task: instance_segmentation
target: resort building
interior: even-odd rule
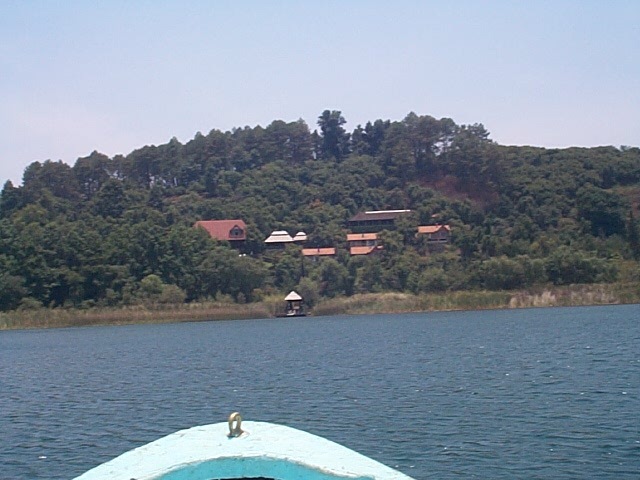
[[[267,248],[278,249],[284,249],[287,244],[292,244],[295,240],[285,231],[273,231],[269,237],[265,241]]]
[[[194,226],[197,228],[204,228],[211,237],[217,240],[232,242],[242,242],[246,240],[246,225],[244,221],[239,219],[233,219],[229,220],[209,220],[197,221]]]
[[[303,243],[307,241],[307,236],[305,232],[301,231],[300,230],[293,238],[293,242],[298,243]]]
[[[418,236],[425,235],[428,243],[449,243],[451,235],[451,229],[449,225],[433,225],[429,226],[419,226],[418,231],[416,235]]]
[[[353,255],[367,255],[380,250],[384,247],[378,244],[378,238],[376,233],[355,233],[347,235],[347,242],[350,254]]]
[[[367,211],[359,213],[352,217],[348,221],[348,228],[354,232],[377,232],[386,229],[394,229],[396,219],[400,216],[410,213],[412,210],[382,210],[378,211]]]
[[[315,260],[320,257],[332,257],[336,255],[336,249],[332,247],[325,247],[321,248],[302,248],[302,255],[306,257],[310,257]]]

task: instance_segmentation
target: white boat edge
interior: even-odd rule
[[[75,480],[176,480],[234,479],[262,477],[283,480],[302,478],[310,480],[347,479],[360,480],[412,480],[410,477],[372,459],[329,440],[291,427],[264,422],[242,422],[242,434],[229,436],[231,422],[198,426],[179,431],[127,452],[80,475]]]

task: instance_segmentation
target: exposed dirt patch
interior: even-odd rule
[[[498,193],[488,187],[485,187],[473,184],[469,185],[463,185],[458,178],[448,175],[447,176],[427,178],[421,179],[420,184],[425,187],[430,188],[437,191],[450,199],[462,201],[468,200],[476,207],[483,210],[497,203],[499,198]]]

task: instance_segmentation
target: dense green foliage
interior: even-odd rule
[[[296,288],[312,303],[318,298],[366,292],[393,291],[427,292],[474,289],[509,289],[549,283],[554,285],[619,281],[622,269],[635,280],[639,280],[640,238],[637,209],[640,195],[640,149],[621,147],[552,149],[501,146],[491,141],[483,125],[458,126],[451,120],[410,114],[400,122],[377,120],[348,133],[340,111],[326,111],[318,118],[318,130],[312,132],[304,121],[291,122],[275,121],[269,125],[200,134],[184,145],[174,138],[165,145],[141,147],[128,155],[111,158],[96,152],[70,166],[59,161],[34,162],[25,169],[22,186],[5,183],[0,199],[0,309],[67,306],[122,305],[148,302],[163,303],[189,302],[226,295],[244,303],[268,294]],[[396,230],[381,232],[384,249],[375,256],[350,257],[345,247],[346,220],[361,210],[412,209],[411,215],[398,221]],[[337,258],[304,261],[298,247],[289,247],[283,252],[264,251],[264,240],[271,231],[307,232],[309,247],[337,246]],[[248,225],[248,238],[241,252],[193,227],[195,220],[242,218]],[[452,245],[434,251],[415,235],[417,225],[449,223],[453,236]]]

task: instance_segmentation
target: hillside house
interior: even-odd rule
[[[390,230],[395,228],[395,222],[398,217],[410,213],[412,210],[381,210],[379,211],[369,211],[361,212],[352,217],[348,221],[348,227],[351,231],[359,233],[362,232],[378,232],[384,229]]]
[[[378,244],[378,238],[376,233],[356,233],[347,235],[347,242],[350,254],[353,255],[368,255],[384,248]]]
[[[305,232],[301,231],[299,231],[293,238],[293,242],[298,243],[303,243],[307,241],[307,235]]]
[[[273,231],[269,237],[265,241],[266,247],[272,249],[284,249],[287,244],[293,244],[294,240],[286,231]]]
[[[451,229],[449,225],[432,225],[430,226],[419,226],[418,231],[416,235],[419,236],[424,235],[426,238],[428,243],[445,244],[450,242],[451,233]]]
[[[336,249],[332,247],[323,247],[319,248],[302,248],[302,255],[305,257],[311,257],[314,261],[321,257],[334,257],[336,254]]]
[[[209,220],[197,221],[194,226],[197,228],[204,228],[213,239],[235,243],[246,241],[246,225],[244,221],[239,219],[233,219],[229,220]]]

